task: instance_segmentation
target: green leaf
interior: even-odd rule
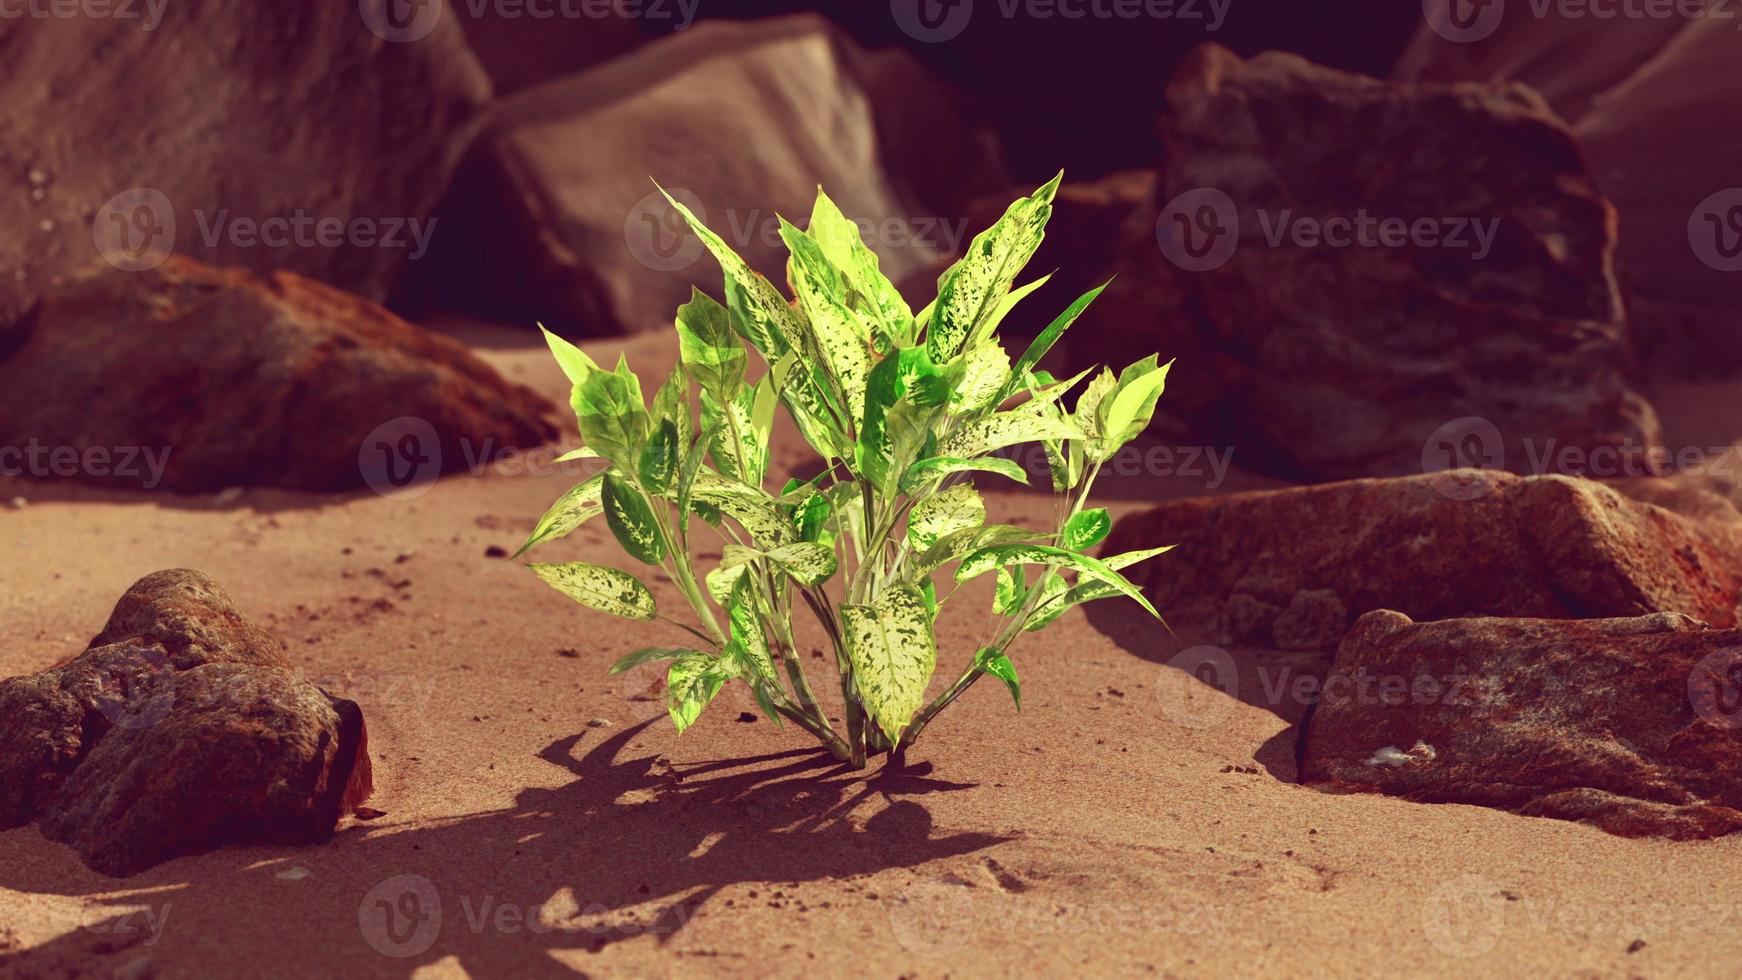
[[[1070,586],[1056,570],[1048,569],[1036,586],[1041,597],[1036,606],[1035,611],[1023,628],[1026,632],[1035,632],[1044,628],[1070,608],[1070,603],[1050,601],[1065,594]]]
[[[678,465],[679,434],[675,422],[669,418],[661,421],[642,451],[639,468],[640,480],[651,493],[663,494],[670,488]]]
[[[951,411],[956,414],[977,413],[995,407],[1002,400],[1000,396],[1010,375],[1010,364],[1007,353],[992,339],[970,349],[965,360],[965,373],[961,385],[951,390],[950,398]]]
[[[556,458],[554,462],[559,463],[589,459],[600,458],[599,454],[591,448],[584,446],[567,452]]]
[[[1057,417],[1020,410],[998,413],[967,423],[943,441],[939,448],[939,455],[960,458],[973,458],[1016,444],[1056,439],[1082,439],[1084,434],[1075,426]]]
[[[1002,616],[1012,616],[1019,612],[1027,597],[1027,588],[1021,568],[1017,565],[998,568],[996,579],[993,609],[995,614]]]
[[[581,433],[587,445],[627,469],[633,467],[648,436],[650,424],[638,380],[621,362],[616,372],[592,371],[574,388],[573,401]]]
[[[867,710],[891,743],[898,744],[902,730],[923,705],[925,691],[936,665],[936,643],[924,598],[917,588],[898,584],[885,589],[869,606],[845,604],[840,609],[847,649],[854,671],[854,685]]]
[[[705,586],[709,594],[722,609],[727,608],[732,591],[738,581],[746,574],[747,566],[742,564],[728,566],[723,564],[718,568],[705,574]]]
[[[716,657],[700,652],[676,660],[667,672],[667,708],[680,734],[693,724],[719,691],[729,676]]]
[[[698,475],[693,493],[696,500],[712,505],[733,518],[766,550],[790,543],[797,539],[797,532],[775,499],[759,488],[725,478],[704,469]]]
[[[1062,178],[1062,172],[1030,196],[1014,202],[993,226],[975,237],[963,257],[940,277],[938,295],[927,331],[927,351],[937,363],[954,358],[982,321],[991,316],[1043,239],[1044,228],[1053,211],[1051,203]]]
[[[756,586],[753,576],[746,574],[740,576],[734,584],[725,607],[728,613],[732,642],[750,665],[757,680],[769,683],[777,683],[776,669],[759,613]]]
[[[1079,512],[1068,519],[1060,535],[1060,547],[1074,551],[1083,551],[1098,543],[1106,537],[1111,528],[1111,520],[1108,512],[1104,507]]]
[[[651,647],[637,650],[618,660],[609,668],[608,673],[613,675],[622,673],[649,662],[679,659],[686,656],[696,655],[700,652],[685,648],[667,648]]]
[[[517,558],[535,546],[567,535],[586,521],[602,512],[602,496],[605,474],[601,472],[573,487],[555,502],[539,520],[526,540],[512,557]]]
[[[597,364],[586,354],[567,340],[558,336],[539,323],[539,327],[548,346],[565,375],[573,385],[579,385],[590,373],[600,370]]]
[[[648,501],[634,485],[612,473],[606,475],[602,501],[608,525],[619,543],[627,553],[646,564],[658,565],[664,555],[663,538],[655,515]]]
[[[772,549],[765,556],[800,582],[808,586],[817,586],[835,574],[838,559],[833,548],[817,543],[802,541]]]
[[[632,575],[613,568],[576,562],[563,564],[530,564],[530,568],[547,584],[585,606],[624,618],[646,621],[654,620],[656,613],[655,601],[650,591]]]
[[[732,331],[728,311],[710,296],[693,287],[691,301],[678,308],[676,317],[681,363],[698,384],[718,401],[731,401],[741,387],[747,362],[747,355],[742,342]]]
[[[1089,306],[1110,284],[1110,280],[1084,294],[1075,301],[1040,333],[1014,365],[1013,371],[1014,377],[1020,377],[1025,371],[1033,369]],[[1015,392],[1013,387],[1009,393]]]
[[[676,442],[680,456],[692,442],[694,423],[689,395],[690,389],[689,380],[682,365],[677,364],[656,393],[652,404],[651,417],[655,432],[661,422],[669,421],[673,424],[677,437]]]
[[[867,382],[872,366],[872,324],[847,303],[854,290],[843,271],[832,263],[818,244],[803,232],[782,218],[780,222],[780,233],[792,256],[789,279],[809,324],[815,343],[825,365],[844,393],[848,412],[855,418],[862,414]]]
[[[1002,680],[1012,696],[1018,711],[1021,711],[1021,693],[1020,686],[1014,665],[1006,655],[992,648],[983,648],[976,656],[975,665],[978,669]]]
[[[972,350],[986,339],[995,336],[998,327],[1011,311],[1025,298],[1046,284],[1053,277],[1050,273],[1013,290],[1001,298],[991,313],[979,323],[965,346],[967,350]]]
[[[1159,615],[1139,590],[1116,571],[1099,560],[1054,547],[1028,544],[1015,544],[983,548],[964,559],[956,572],[957,581],[964,582],[1001,566],[1020,563],[1072,568],[1089,577],[1113,586],[1121,593],[1131,598],[1158,619]]]
[[[703,423],[711,434],[710,447],[716,467],[724,474],[751,484],[759,484],[766,471],[769,441],[760,421],[771,422],[773,406],[772,388],[771,383],[741,390],[734,402],[722,404],[717,402],[705,390],[701,398]]]
[[[997,457],[987,457],[971,460],[952,457],[933,457],[916,462],[903,473],[899,486],[903,493],[914,495],[923,490],[928,482],[952,473],[968,471],[982,471],[1002,475],[1026,485],[1028,478],[1026,471],[1013,460]]]
[[[820,188],[806,231],[834,265],[845,273],[853,289],[848,301],[851,306],[868,314],[874,313],[874,324],[891,345],[910,346],[914,338],[914,317],[898,289],[880,270],[878,256],[862,242],[859,227],[846,217]]]
[[[1098,450],[1102,458],[1111,458],[1114,453],[1149,425],[1173,361],[1158,367],[1156,355],[1151,356],[1130,366],[1123,372],[1108,400],[1102,403],[1102,433]]]
[[[914,506],[908,517],[907,536],[915,550],[922,553],[929,549],[945,536],[962,530],[981,527],[985,522],[986,508],[980,495],[971,484],[959,484],[943,492],[926,497]]]
[[[728,306],[734,328],[771,362],[792,348],[792,339],[799,335],[801,328],[795,314],[779,291],[764,277],[754,271],[717,235],[700,222],[688,208],[660,188],[673,209],[682,217],[721,266],[725,276]]]
[[[945,373],[938,368],[922,348],[907,348],[895,352],[878,363],[870,375],[856,452],[857,469],[879,490],[887,494],[894,489],[901,474],[897,461],[897,446],[888,424],[889,414],[904,397],[912,407],[936,407],[947,402],[950,386]],[[904,410],[898,417],[905,446],[910,448],[920,422],[929,418],[928,414]]]
[[[1121,594],[1121,590],[1104,582],[1098,581],[1090,581],[1078,584],[1066,593],[1063,600],[1066,607]],[[1120,570],[1147,559],[1173,550],[1175,546],[1172,545],[1126,553],[1102,559],[1109,569]]]
[[[1033,542],[1052,538],[1050,534],[1010,525],[990,525],[983,527],[958,531],[947,535],[922,554],[913,565],[918,574],[924,575],[949,562],[957,560],[982,549],[996,545]]]

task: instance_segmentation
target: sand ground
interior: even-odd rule
[[[1241,682],[1237,699],[1165,664],[1197,641],[1168,635],[1127,605],[1073,612],[1016,651],[1026,699],[1019,715],[1001,687],[981,683],[931,727],[900,776],[844,773],[791,728],[738,720],[750,698],[733,691],[680,739],[648,694],[653,672],[607,678],[604,667],[633,648],[682,636],[584,611],[485,549],[516,546],[533,521],[582,471],[549,466],[550,454],[444,480],[418,499],[251,492],[189,499],[0,479],[0,499],[27,496],[27,508],[0,511],[0,676],[39,670],[80,649],[130,582],[160,567],[198,567],[225,583],[242,610],[286,640],[306,675],[363,704],[370,727],[382,818],[346,824],[328,847],[238,848],[172,862],[125,881],[101,877],[30,827],[0,834],[0,943],[23,948],[0,971],[21,975],[446,977],[799,975],[1734,976],[1742,952],[1742,839],[1687,843],[1619,839],[1587,827],[1469,807],[1331,795],[1294,785],[1292,678],[1322,672],[1326,657],[1235,649]],[[1117,513],[1157,498],[1269,485],[1236,472],[1219,485],[1204,474],[1110,476],[1101,486]],[[543,351],[496,330],[460,328],[503,373],[563,399],[563,382]],[[944,615],[940,685],[975,648],[987,596],[966,588]],[[1708,411],[1712,393],[1686,389],[1664,396],[1689,441],[1718,445],[1742,433]],[[601,521],[548,548],[546,560],[621,560]],[[1044,519],[1051,502],[1019,490],[987,494],[994,520]],[[675,354],[664,339],[626,345],[644,380],[661,375]],[[680,602],[671,586],[654,586],[662,607]]]

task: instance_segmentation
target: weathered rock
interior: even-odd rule
[[[821,18],[807,15],[746,24],[710,21],[591,70],[518,93],[500,103],[490,128],[465,161],[441,212],[435,262],[424,264],[431,281],[416,284],[449,305],[496,317],[539,321],[568,333],[596,335],[669,328],[676,306],[688,299],[692,282],[718,281],[714,261],[655,189],[654,179],[693,210],[757,270],[783,283],[787,252],[779,237],[777,213],[803,224],[820,184],[861,227],[893,282],[931,265],[950,244],[945,215],[957,214],[965,198],[939,203],[913,190],[921,185],[946,198],[987,166],[985,148],[953,109],[953,94],[901,51],[867,52]]]
[[[1517,85],[1405,86],[1326,69],[1289,55],[1266,54],[1245,62],[1223,48],[1207,45],[1186,61],[1169,86],[1159,218],[1125,245],[1123,269],[1083,345],[1081,360],[1125,361],[1156,349],[1181,360],[1170,410],[1189,414],[1204,438],[1238,445],[1243,466],[1311,478],[1416,474],[1443,448],[1448,423],[1475,417],[1495,433],[1465,464],[1523,468],[1545,446],[1642,450],[1660,439],[1655,414],[1633,387],[1633,351],[1611,267],[1615,238],[1613,211],[1596,191],[1572,135],[1530,90]]]
[[[1621,232],[1617,264],[1641,347],[1653,372],[1688,375],[1734,373],[1742,364],[1742,304],[1734,283],[1742,221],[1733,215],[1742,204],[1734,164],[1742,149],[1742,133],[1712,120],[1734,118],[1742,102],[1729,74],[1737,56],[1735,20],[1710,4],[1711,16],[1596,17],[1589,11],[1553,5],[1541,17],[1495,5],[1477,28],[1489,33],[1478,43],[1456,43],[1423,26],[1393,72],[1398,79],[1521,81],[1537,89],[1571,126],[1591,164],[1594,180],[1619,213]]]
[[[237,4],[206,0],[126,6],[137,15],[0,18],[0,206],[0,327],[24,313],[55,276],[82,268],[104,253],[128,263],[148,263],[172,251],[216,264],[294,271],[380,300],[417,246],[409,221],[426,233],[428,216],[481,123],[491,88],[455,24],[443,22],[415,43],[388,43],[371,31],[357,4]],[[254,241],[251,224],[306,219],[303,240],[277,245],[276,227]],[[336,240],[314,223],[333,218],[345,227]],[[376,222],[373,236],[351,232],[352,221]]]
[[[1422,620],[1464,616],[1599,618],[1677,611],[1725,628],[1737,624],[1742,587],[1742,522],[1702,523],[1627,497],[1596,481],[1556,476],[1522,478],[1499,472],[1467,470],[1405,478],[1372,479],[1167,503],[1120,519],[1103,548],[1106,555],[1163,544],[1179,545],[1168,557],[1133,567],[1133,578],[1163,612],[1221,607],[1231,614],[1255,601],[1286,607],[1270,627],[1279,646],[1329,646],[1342,633],[1328,624],[1376,609],[1392,609]]]
[[[0,682],[0,829],[41,819],[44,834],[72,845],[93,868],[112,875],[127,875],[171,858],[232,843],[309,843],[327,839],[339,818],[369,797],[371,768],[362,713],[355,703],[332,697],[292,673],[282,644],[241,617],[222,588],[199,572],[172,569],[144,577],[123,596],[101,634],[78,657],[40,674]]]
[[[1742,828],[1742,630],[1714,630],[1678,614],[1582,621],[1475,618],[1417,624],[1398,612],[1374,611],[1361,618],[1345,640],[1301,736],[1301,780],[1341,790],[1376,791],[1420,801],[1485,805],[1531,815],[1581,821],[1624,836],[1713,837]]]
[[[44,298],[17,337],[19,348],[0,361],[0,445],[43,454],[37,462],[8,462],[31,473],[187,492],[260,484],[329,492],[370,484],[386,492],[386,457],[367,443],[376,434],[406,478],[428,479],[505,448],[535,446],[554,436],[547,401],[521,386],[509,384],[460,344],[410,325],[373,303],[287,272],[261,279],[240,270],[215,270],[178,256],[149,272],[129,273],[101,267],[74,278]]]

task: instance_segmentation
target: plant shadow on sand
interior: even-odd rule
[[[108,915],[105,906],[159,909],[164,921],[158,952],[186,942],[241,944],[260,962],[300,972],[309,961],[308,936],[319,936],[350,974],[408,976],[419,967],[453,955],[474,976],[574,976],[576,972],[549,955],[556,950],[597,951],[615,942],[649,935],[667,947],[723,888],[740,883],[784,884],[856,876],[979,851],[1009,838],[985,833],[934,834],[932,815],[912,797],[974,788],[929,777],[928,763],[869,775],[847,770],[825,753],[803,750],[697,765],[672,765],[656,754],[619,758],[650,721],[615,734],[577,757],[585,733],[558,740],[538,755],[577,777],[559,789],[527,788],[510,808],[399,830],[350,828],[328,846],[302,850],[250,849],[175,861],[126,880],[103,879],[85,870],[66,849],[48,860],[4,863],[0,888],[86,897],[97,907],[84,924],[41,946],[0,960],[0,975],[47,976],[88,974],[152,952],[140,916]],[[307,880],[287,881],[279,875],[292,865],[309,868]],[[862,819],[854,811],[880,799],[887,804]],[[696,955],[735,957],[734,951],[707,950]]]
[[[1161,626],[1133,602],[1107,600],[1083,606],[1089,624],[1129,654],[1162,665],[1158,679],[1164,720],[1190,728],[1205,729],[1228,723],[1237,702],[1265,709],[1289,724],[1254,751],[1252,760],[1275,779],[1290,783],[1298,781],[1298,745],[1301,729],[1333,660],[1333,651],[1288,652],[1236,645],[1220,645],[1202,630],[1178,626],[1176,634]]]

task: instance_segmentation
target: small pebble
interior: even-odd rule
[[[757,716],[753,713],[746,711],[738,715],[737,721],[741,723],[753,723],[757,721]]]
[[[407,550],[399,553],[394,559],[395,563],[402,564],[409,562],[416,554],[416,550]]]
[[[497,559],[507,557],[508,553],[506,549],[496,545],[492,545],[487,547],[484,553],[485,557]]]
[[[562,648],[557,650],[557,656],[570,659],[578,659],[580,655],[578,651],[572,648]]]
[[[9,506],[13,509],[23,509],[29,505],[27,499],[21,496],[15,496],[10,499]]]
[[[603,728],[612,727],[613,723],[607,719],[599,718],[594,718],[587,722],[588,727],[593,728]]]
[[[276,877],[281,880],[290,881],[300,881],[310,876],[313,873],[305,867],[297,866],[285,870],[278,873]]]

